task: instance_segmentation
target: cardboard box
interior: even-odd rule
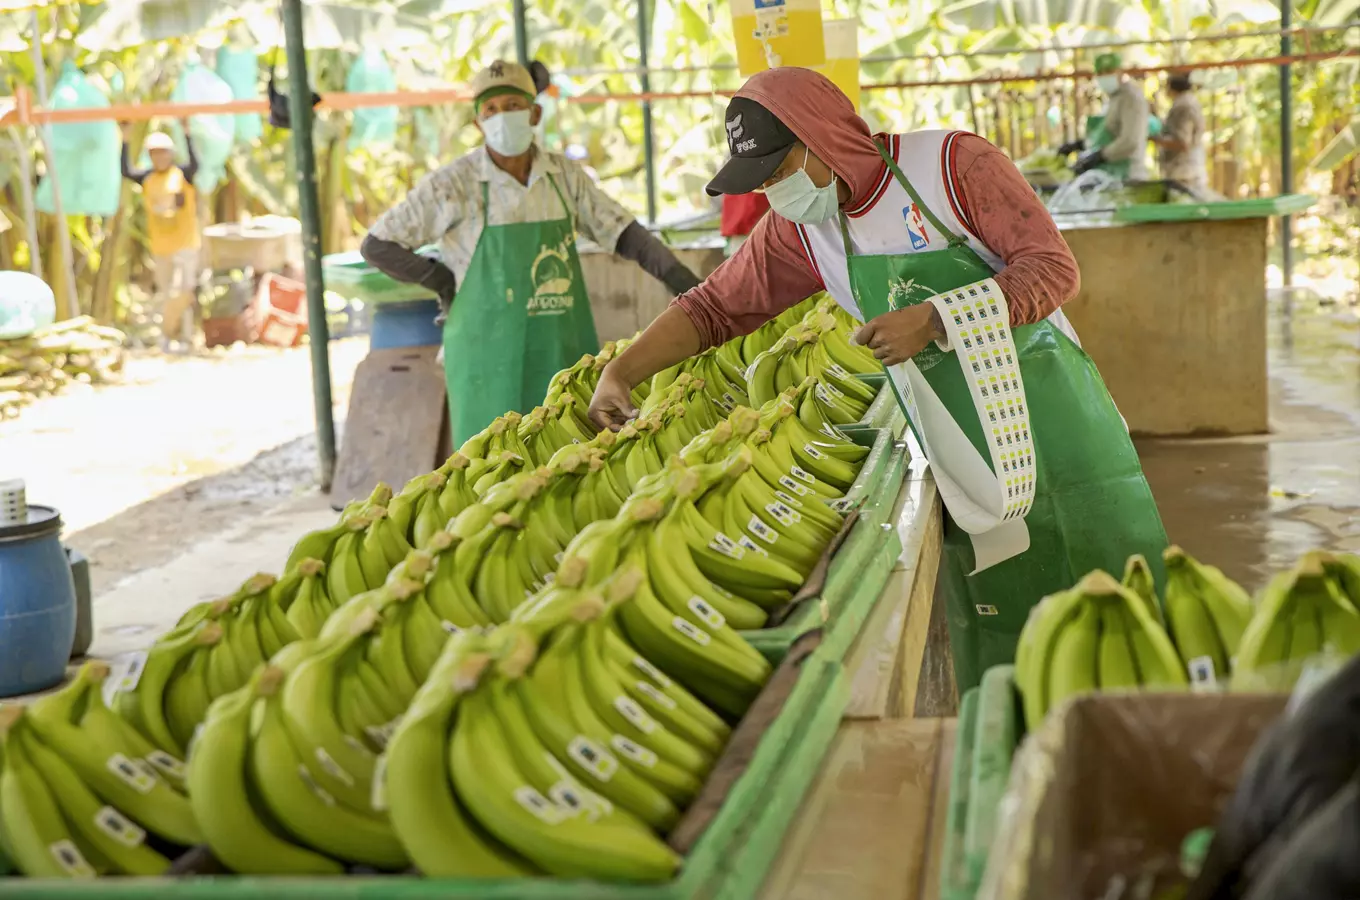
[[[1015,759],[988,865],[976,900],[1084,900],[1108,896],[1147,896],[1127,886],[1143,880],[1155,891],[1177,881],[1182,840],[1194,829],[1214,825],[1256,740],[1285,709],[1286,695],[1127,694],[1083,696],[1055,712],[1022,746]]]

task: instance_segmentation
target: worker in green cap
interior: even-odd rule
[[[1085,137],[1058,148],[1061,155],[1084,150],[1072,168],[1078,174],[1093,169],[1099,169],[1125,181],[1142,181],[1147,179],[1146,150],[1149,138],[1150,120],[1149,106],[1141,88],[1122,71],[1123,63],[1119,54],[1111,52],[1098,55],[1094,64],[1097,85],[1108,98],[1103,115],[1088,117]]]
[[[443,328],[442,356],[446,377],[452,436],[455,448],[508,411],[526,412],[542,402],[553,375],[600,348],[576,246],[578,234],[638,265],[678,295],[698,285],[699,279],[662,243],[597,186],[580,164],[536,145],[534,130],[542,115],[534,79],[524,66],[498,59],[475,76],[472,83],[477,125],[485,144],[425,177],[402,202],[382,215],[362,242],[360,252],[371,265],[398,281],[423,285],[439,298]],[[430,244],[437,245],[437,256],[417,252]]]

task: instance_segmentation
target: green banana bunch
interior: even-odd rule
[[[1145,601],[1104,571],[1096,570],[1084,577],[1074,588],[1045,597],[1032,609],[1021,634],[1016,655],[1016,682],[1021,692],[1026,723],[1030,730],[1036,729],[1049,711],[1071,697],[1097,690],[1178,689],[1187,685],[1186,671],[1169,636],[1149,613]]]
[[[1360,651],[1360,616],[1327,570],[1328,554],[1311,553],[1304,556],[1295,567],[1274,577],[1267,585],[1241,637],[1234,666],[1234,686],[1256,689],[1290,690],[1309,658],[1327,652],[1349,657]]]
[[[250,744],[253,710],[264,686],[270,686],[283,676],[280,670],[271,666],[259,669],[244,687],[213,702],[188,760],[188,788],[196,820],[203,826],[203,836],[215,857],[235,872],[264,875],[338,875],[344,871],[340,863],[290,840],[281,824],[274,819],[258,795],[250,769],[253,761]]]
[[[448,765],[448,748],[464,695],[476,686],[491,660],[484,636],[466,632],[450,640],[389,741],[380,761],[376,794],[389,817],[392,828],[414,864],[428,878],[511,878],[532,876],[536,871],[526,862],[494,839],[473,819],[455,793]]]
[[[1140,554],[1134,554],[1127,559],[1124,573],[1121,583],[1146,603],[1150,615],[1160,623],[1166,625],[1161,604],[1158,598],[1153,574],[1145,558]]]
[[[1315,554],[1328,576],[1353,607],[1360,609],[1360,554],[1348,553],[1333,553],[1320,551]]]
[[[1168,626],[1193,684],[1214,684],[1229,676],[1244,632],[1253,613],[1249,596],[1218,569],[1198,562],[1175,545],[1162,552],[1167,574],[1165,606]]]
[[[66,686],[26,707],[24,718],[25,728],[30,732],[35,765],[51,774],[60,770],[61,785],[51,785],[59,805],[78,830],[96,822],[74,821],[76,807],[88,807],[88,793],[113,812],[108,823],[115,826],[120,819],[135,822],[135,828],[122,830],[130,850],[141,845],[136,832],[141,829],[174,844],[193,845],[202,839],[202,832],[182,791],[186,774],[180,761],[154,745],[105,706],[101,691],[110,670],[103,662],[87,662]],[[124,859],[113,857],[111,872],[126,866],[158,865],[155,860],[135,852]],[[0,803],[0,821],[7,836],[13,826],[4,820],[5,808]],[[110,856],[106,851],[90,861],[102,864]],[[218,627],[212,624],[204,624],[204,630]],[[48,762],[48,755],[57,757],[57,762]]]

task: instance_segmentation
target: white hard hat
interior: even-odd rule
[[[147,136],[144,145],[144,149],[148,151],[159,150],[174,150],[174,143],[171,137],[167,134],[163,132],[154,132]]]

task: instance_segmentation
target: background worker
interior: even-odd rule
[[[1120,571],[1131,553],[1158,554],[1167,543],[1157,509],[1126,429],[1094,365],[1082,350],[1060,307],[1080,288],[1077,263],[1039,197],[1004,153],[977,135],[947,130],[873,135],[845,95],[827,78],[809,69],[781,66],[752,76],[728,105],[725,123],[730,156],[706,188],[710,194],[739,195],[762,189],[771,207],[743,246],[697,288],[681,296],[602,372],[589,412],[599,427],[616,427],[635,415],[629,392],[643,380],[697,353],[751,331],[789,307],[822,290],[864,324],[854,335],[886,368],[899,397],[916,398],[909,415],[945,498],[944,555],[939,572],[960,694],[975,684],[989,666],[1010,662],[1029,609],[1045,595],[1067,588],[1092,568]],[[985,419],[965,380],[961,331],[950,340],[937,305],[956,291],[966,297],[986,296],[1012,335],[1020,407],[999,405],[1009,445],[1022,428],[1034,451],[1010,472],[1033,491],[1033,503],[1023,516],[980,511],[988,494],[1001,495],[1000,470],[979,455]],[[960,435],[970,426],[978,434],[976,446]]]
[[[746,240],[760,219],[771,208],[763,193],[753,192],[748,194],[728,195],[721,196],[720,235],[726,239],[725,256],[732,257]]]
[[[1143,181],[1147,179],[1146,148],[1149,137],[1150,119],[1149,106],[1140,86],[1122,71],[1122,59],[1118,53],[1104,53],[1097,57],[1094,64],[1097,85],[1108,98],[1102,117],[1088,119],[1086,137],[1059,147],[1060,155],[1084,151],[1072,168],[1078,174],[1097,168],[1125,181]]]
[[[161,314],[162,348],[170,351],[179,342],[182,349],[191,349],[195,335],[194,314],[200,270],[199,255],[201,240],[196,191],[193,185],[198,165],[187,123],[182,123],[188,162],[182,166],[175,162],[174,144],[170,136],[162,132],[150,133],[143,145],[151,161],[151,169],[140,170],[131,168],[130,149],[125,139],[122,148],[122,175],[141,186],[146,213],[149,248],[153,258],[154,301]]]
[[[1194,93],[1189,71],[1172,72],[1167,81],[1167,89],[1172,99],[1162,133],[1151,140],[1159,146],[1162,177],[1198,191],[1207,190],[1207,175],[1204,142],[1205,122],[1201,106]]]
[[[526,412],[542,401],[552,375],[600,348],[575,244],[578,233],[636,263],[678,295],[700,282],[658,239],[594,184],[579,165],[558,154],[535,147],[533,130],[541,115],[531,75],[520,65],[496,60],[473,80],[477,125],[485,139],[484,145],[425,177],[404,200],[377,220],[359,249],[367,261],[396,280],[424,285],[439,298],[444,329],[443,354],[455,447],[510,409]],[[438,244],[438,259],[416,253],[418,247]]]

